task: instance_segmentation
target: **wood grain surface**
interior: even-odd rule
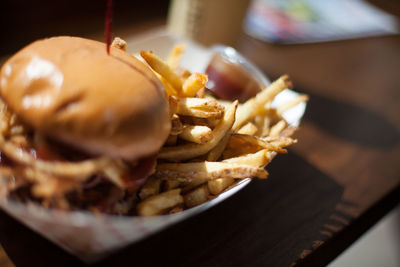
[[[237,48],[260,67],[269,77],[275,78],[287,72],[294,80],[295,90],[309,94],[310,99],[304,120],[296,136],[299,141],[287,154],[276,158],[269,167],[270,177],[267,181],[255,181],[229,199],[205,212],[124,249],[101,262],[96,266],[170,266],[323,266],[342,251],[400,200],[400,36],[378,37],[326,43],[287,46],[268,44],[243,36],[238,43]],[[0,243],[15,266],[81,266],[81,262],[0,211]],[[0,245],[0,266],[11,266],[4,253]]]

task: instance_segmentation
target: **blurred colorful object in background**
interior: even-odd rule
[[[393,34],[397,34],[399,31],[398,23],[395,17],[390,15],[366,2],[362,0],[328,0],[324,1],[316,0],[288,0],[284,1],[274,0],[253,0],[246,17],[245,22],[245,31],[252,36],[265,41],[284,43],[303,43],[338,40],[371,36]]]

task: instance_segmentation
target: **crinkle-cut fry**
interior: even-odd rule
[[[174,207],[182,203],[183,203],[183,198],[180,194],[181,189],[174,189],[169,191],[168,191],[149,197],[141,202],[137,206],[137,211],[138,215],[143,216],[152,216],[162,214],[166,210]]]
[[[124,40],[119,37],[115,37],[113,41],[112,42],[111,47],[114,47],[120,49],[124,51],[126,51],[127,44],[125,40]]]
[[[287,151],[278,146],[276,146],[261,138],[255,136],[239,134],[233,134],[230,141],[232,141],[230,145],[234,147],[234,146],[242,144],[251,144],[256,145],[262,148],[267,149],[270,151],[274,151],[280,153],[286,153]]]
[[[270,128],[270,131],[269,136],[274,137],[279,135],[287,126],[286,120],[282,119]]]
[[[103,157],[86,160],[78,162],[45,161],[34,158],[31,154],[16,146],[10,142],[5,141],[3,136],[0,136],[0,150],[10,158],[20,164],[29,166],[39,171],[61,177],[73,179],[77,180],[82,181],[86,180],[86,178],[94,173],[102,170],[108,166],[112,165],[113,161],[109,159]]]
[[[159,159],[164,159],[172,161],[180,161],[190,159],[207,153],[216,146],[231,128],[235,120],[235,113],[238,105],[238,101],[235,101],[226,111],[223,117],[213,131],[213,137],[210,141],[205,144],[188,144],[179,146],[171,147],[166,147],[162,148],[158,156]]]
[[[188,193],[184,195],[184,202],[186,207],[190,208],[201,204],[207,201],[208,200],[209,192],[208,187],[205,183],[205,185],[199,187]]]
[[[243,164],[234,164],[222,162],[213,162],[203,161],[205,162],[183,163],[170,163],[158,164],[155,175],[161,177],[171,179],[176,179],[183,182],[186,181],[192,181],[200,179],[204,179],[211,180],[221,178],[235,178],[242,179],[250,177],[263,178],[267,178],[268,174],[264,168],[254,167]]]
[[[278,79],[271,84],[265,89],[261,91],[254,97],[250,99],[240,106],[237,111],[237,115],[235,123],[232,130],[236,131],[243,125],[247,122],[253,119],[257,114],[260,109],[263,109],[263,107],[266,103],[274,98],[278,94],[282,91],[287,88],[291,88],[292,84],[290,80],[288,75],[283,75]]]
[[[208,181],[207,185],[210,193],[214,195],[218,195],[219,194],[234,182],[234,179],[232,178],[219,178],[214,180]]]
[[[223,160],[222,162],[236,164],[243,164],[255,167],[263,167],[268,164],[271,158],[270,154],[275,153],[266,149],[264,149],[259,151],[258,152],[232,158]]]
[[[308,95],[304,94],[300,95],[294,99],[286,102],[277,108],[277,114],[280,115],[281,115],[286,111],[294,107],[302,102],[305,102],[309,100],[309,99]]]
[[[185,140],[199,144],[203,144],[208,142],[213,136],[212,131],[209,127],[205,126],[195,125],[183,125],[183,129],[179,135],[180,138]]]
[[[177,135],[181,134],[183,130],[183,126],[180,120],[179,116],[178,116],[175,114],[174,114],[171,119],[171,126],[170,135]]]
[[[182,91],[183,80],[182,79],[170,66],[157,56],[151,52],[149,52],[141,51],[140,53],[143,58],[150,66],[153,70],[159,74],[168,81],[177,92],[179,96],[180,95]]]
[[[178,101],[177,114],[181,115],[198,117],[201,118],[208,118],[213,117],[220,118],[223,114],[225,108],[215,100],[200,98],[179,98]]]
[[[167,64],[174,70],[176,70],[179,66],[181,59],[186,48],[186,45],[184,44],[177,44],[176,46],[175,44],[167,60]]]
[[[208,80],[208,79],[207,75],[199,73],[195,73],[191,75],[184,81],[182,88],[183,95],[187,97],[194,97],[200,89],[204,88]]]
[[[154,176],[150,176],[140,190],[139,195],[140,199],[143,200],[149,197],[157,194],[160,192],[161,182],[162,180],[159,178]]]
[[[257,133],[258,129],[252,122],[248,122],[237,131],[237,133],[242,134],[251,135],[255,135]]]
[[[232,133],[230,130],[215,147],[211,150],[207,156],[207,161],[216,161],[220,158],[222,154],[229,142],[231,137]]]

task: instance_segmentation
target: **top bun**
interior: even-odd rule
[[[1,96],[8,106],[13,111],[26,123],[41,133],[90,153],[132,160],[156,153],[164,143],[170,131],[169,109],[165,89],[152,71],[143,63],[129,54],[119,49],[111,47],[108,56],[104,43],[75,37],[56,37],[32,43],[10,58],[1,69],[0,91]]]

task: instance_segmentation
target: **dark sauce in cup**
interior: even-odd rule
[[[219,98],[232,101],[237,99],[241,102],[244,102],[248,99],[256,95],[262,88],[261,83],[250,73],[239,64],[230,61],[219,54],[215,54],[211,60],[206,70],[206,74],[208,75],[208,82],[206,87],[214,93]]]

